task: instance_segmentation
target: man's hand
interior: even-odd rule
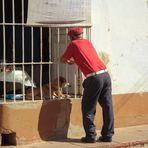
[[[67,62],[70,66],[71,65],[75,64],[74,60],[67,60]]]
[[[75,63],[74,60],[68,60],[62,57],[61,56],[60,62],[61,60],[61,63],[72,65]]]

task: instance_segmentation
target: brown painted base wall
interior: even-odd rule
[[[16,137],[11,139],[7,138],[6,143],[11,144],[17,145],[29,143],[34,141],[56,139],[67,138],[67,135],[70,119],[71,104],[70,100],[59,100],[55,101],[45,101],[31,102],[4,104],[0,106],[0,126],[1,140],[3,144],[3,137],[2,133],[6,135],[6,136],[11,134],[9,133],[13,133],[16,134]]]
[[[136,94],[132,93],[134,94],[127,94],[117,95],[113,95],[114,116],[115,118],[115,126],[116,128],[120,127],[133,126],[137,125],[148,124],[148,93]],[[72,109],[70,119],[70,125],[69,129],[68,134],[69,137],[78,136],[84,136],[84,132],[82,127],[81,108],[81,104],[80,100],[72,100]],[[96,129],[99,130],[101,129],[102,123],[102,116],[101,107],[98,105],[95,119]]]
[[[0,139],[2,144],[8,143],[16,145],[24,144],[41,140],[45,140],[58,139],[70,137],[84,136],[84,132],[82,127],[81,108],[81,99],[76,99],[68,100],[63,100],[48,101],[26,102],[20,103],[0,104],[0,131],[1,137]],[[115,127],[133,126],[143,124],[148,124],[148,93],[144,93],[142,94],[138,94],[116,95],[113,96],[113,102],[115,118]],[[102,123],[102,116],[101,109],[98,104],[95,122],[97,130],[101,129]]]

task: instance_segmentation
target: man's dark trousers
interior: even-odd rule
[[[86,137],[91,138],[95,138],[96,136],[96,129],[94,123],[94,119],[96,111],[96,107],[97,103],[98,102],[102,108],[103,118],[103,124],[101,132],[101,135],[105,138],[112,137],[112,136],[114,133],[114,118],[112,102],[112,95],[111,93],[112,89],[111,84],[111,80],[109,75],[108,72],[105,72],[105,73],[94,75],[96,76],[91,76],[85,79],[83,83],[84,91],[82,101],[82,108],[83,124],[86,135]]]

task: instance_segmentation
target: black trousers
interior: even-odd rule
[[[101,135],[104,137],[112,137],[112,136],[114,133],[114,118],[112,102],[112,96],[111,92],[112,92],[111,80],[109,75],[108,72],[106,72],[101,74],[100,74],[86,78],[83,83],[84,91],[82,101],[82,110],[83,124],[86,135],[86,137],[93,138],[97,137],[96,136],[96,129],[94,123],[94,119],[96,111],[96,108],[97,102],[99,103],[102,109],[103,119],[103,124],[101,132]]]

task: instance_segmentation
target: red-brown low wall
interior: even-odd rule
[[[59,139],[63,138],[72,137],[83,136],[84,132],[82,127],[81,108],[81,99],[76,99],[68,100],[64,100],[46,101],[28,102],[3,104],[0,105],[0,131],[1,137],[0,139],[3,144],[7,143],[19,145],[41,140]],[[148,93],[144,93],[142,94],[138,94],[116,95],[113,96],[113,101],[115,117],[115,127],[119,127],[132,126],[143,124],[148,124],[148,108],[147,110],[148,102]],[[98,131],[102,127],[102,116],[101,109],[98,104],[97,111],[95,121],[96,126]]]

